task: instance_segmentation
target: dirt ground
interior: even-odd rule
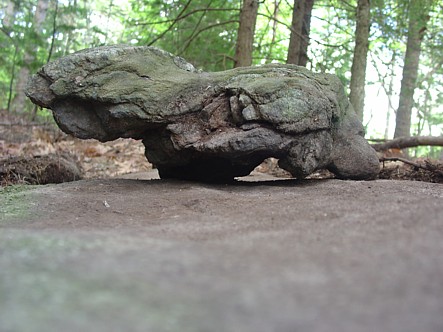
[[[47,138],[38,130],[32,130],[32,142],[12,142],[0,139],[0,150],[9,154],[39,154],[44,148],[52,153],[71,149],[79,155],[79,161],[88,176],[82,181],[37,186],[19,185],[0,188],[0,332],[43,331],[107,331],[204,332],[208,331],[271,332],[335,331],[340,332],[390,332],[443,331],[443,184],[405,180],[343,181],[326,178],[302,180],[276,178],[272,165],[262,165],[260,171],[229,185],[159,180],[155,171],[133,149],[141,149],[134,142],[122,141],[100,145],[76,140]],[[397,168],[394,174],[401,175],[404,168]]]

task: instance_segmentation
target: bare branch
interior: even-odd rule
[[[419,168],[423,168],[421,165],[410,160],[404,158],[398,157],[382,157],[378,160],[380,160],[380,162],[391,161],[399,161],[412,166]]]
[[[184,7],[183,8],[175,19],[169,27],[159,35],[151,41],[148,45],[149,46],[153,45],[156,41],[162,38],[166,33],[170,31],[179,20],[182,16],[186,10],[189,6],[192,1],[193,0],[188,0]]]
[[[236,8],[200,8],[191,11],[183,15],[177,17],[173,19],[169,19],[161,21],[149,22],[144,23],[140,22],[135,22],[136,27],[137,26],[143,26],[160,24],[172,22],[176,22],[180,20],[182,20],[194,14],[199,12],[218,11],[240,11],[240,9]]]
[[[210,7],[212,3],[212,0],[208,3],[208,4],[202,15],[200,17],[197,24],[195,26],[188,40],[185,44],[185,45],[179,53],[178,55],[182,54],[188,48],[190,44],[194,39],[194,35],[199,28],[202,21],[205,15]]]
[[[443,146],[443,137],[427,136],[415,136],[411,137],[402,137],[380,144],[373,144],[372,147],[377,151],[385,151],[392,148],[397,149],[401,149],[420,146]]]
[[[213,28],[219,26],[226,25],[232,23],[239,23],[239,21],[237,20],[228,20],[230,21],[221,22],[211,25],[205,27],[201,29],[194,34],[190,37],[182,51],[178,54],[176,55],[181,55],[189,46],[190,43],[201,33],[205,31]]]
[[[274,21],[286,27],[288,30],[293,31],[292,27],[284,22],[276,18],[266,14],[262,13],[258,13],[259,16],[262,16]],[[329,44],[328,44],[312,38],[310,38],[310,40],[320,45],[326,46],[327,47],[340,48],[342,47],[347,50],[346,46],[349,42],[337,45]],[[305,38],[301,34],[295,31],[294,32],[302,38]]]

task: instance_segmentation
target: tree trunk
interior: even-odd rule
[[[11,66],[9,85],[8,97],[7,104],[7,108],[8,112],[11,111],[11,105],[13,92],[13,88],[15,77],[15,67],[17,51],[17,46],[10,34],[14,20],[15,14],[15,3],[12,1],[7,1],[5,12],[5,15],[2,21],[3,26],[6,34],[10,40],[12,45],[14,46],[14,55]]]
[[[299,63],[302,42],[303,38],[302,33],[304,14],[305,14],[306,0],[294,0],[292,20],[290,38],[287,59],[286,63],[290,64],[294,64],[298,65]]]
[[[350,101],[360,120],[363,120],[365,92],[365,86],[367,59],[367,55],[369,48],[370,15],[370,0],[358,0],[356,21],[355,42],[354,54],[351,71],[350,94]]]
[[[11,110],[16,113],[24,113],[25,109],[26,97],[24,93],[25,86],[28,79],[30,75],[30,71],[27,65],[29,65],[25,57],[25,61],[24,63],[26,67],[21,67],[17,76],[15,88],[16,95],[12,101],[11,106]]]
[[[314,0],[294,0],[293,14],[291,28],[290,41],[288,50],[287,63],[290,64],[294,64],[302,66],[306,66],[308,59],[307,54],[307,50],[309,43],[310,26],[312,9],[313,9]]]
[[[310,29],[312,12],[313,7],[314,3],[314,0],[305,0],[305,6],[303,23],[302,28],[302,38],[300,47],[300,51],[298,65],[305,67],[306,67],[308,60],[307,51],[309,44]]]
[[[235,67],[243,67],[252,65],[252,60],[253,46],[254,36],[259,4],[257,0],[244,0],[242,9],[240,15],[240,22],[238,32],[236,51],[235,58]]]
[[[273,48],[274,46],[276,41],[277,31],[277,24],[280,4],[282,0],[274,0],[274,10],[272,16],[273,20],[272,27],[272,36],[269,48],[268,57],[267,55],[266,63],[271,63],[273,59],[272,60]]]
[[[26,85],[30,75],[30,68],[31,64],[35,61],[35,55],[37,51],[37,46],[33,46],[30,50],[25,51],[23,61],[23,65],[19,71],[17,78],[15,89],[16,94],[11,107],[13,112],[22,113],[25,111],[26,99],[24,92]],[[49,0],[39,0],[37,4],[36,10],[34,16],[34,25],[33,30],[37,37],[41,34],[42,25],[46,17],[46,15],[49,5]]]
[[[64,14],[62,19],[67,26],[74,26],[75,19],[75,14],[72,14],[78,11],[77,10],[77,0],[74,0],[71,5],[71,1],[69,2],[68,11],[69,14]],[[66,55],[70,53],[71,51],[71,46],[73,39],[73,33],[71,29],[68,30],[68,31],[65,35],[66,40],[64,44],[64,49],[63,54]]]
[[[4,13],[5,13],[2,23],[3,27],[4,27],[8,29],[12,26],[14,19],[15,7],[15,3],[12,1],[8,0],[6,3],[6,8]],[[9,31],[10,30],[6,31],[9,32]]]
[[[45,62],[49,62],[51,59],[53,53],[56,36],[57,30],[57,21],[59,12],[59,8],[58,5],[59,5],[58,1],[55,1],[55,5],[53,17],[52,32],[51,42],[50,47],[48,53],[47,61]]]
[[[415,90],[418,73],[419,60],[421,51],[421,42],[425,34],[427,21],[429,20],[429,4],[430,0],[410,0],[409,7],[409,17],[408,38],[403,70],[403,77],[401,83],[399,106],[397,112],[394,138],[410,136],[411,120],[411,116],[413,104],[414,90]]]
[[[392,104],[392,100],[394,92],[395,67],[397,56],[396,52],[393,52],[392,57],[390,62],[389,71],[390,71],[389,76],[390,77],[389,82],[387,89],[385,88],[386,93],[388,100],[387,111],[386,115],[385,128],[384,138],[388,140],[389,134],[391,116],[391,112],[395,110]],[[381,79],[382,82],[385,79]]]

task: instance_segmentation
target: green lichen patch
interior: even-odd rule
[[[31,208],[34,203],[32,201],[32,189],[37,186],[23,185],[14,185],[11,186],[0,188],[0,222],[2,223],[10,221],[21,220],[28,218],[31,214]]]

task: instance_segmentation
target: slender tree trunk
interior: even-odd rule
[[[427,21],[429,20],[430,0],[410,0],[409,5],[409,15],[408,36],[406,52],[404,60],[403,75],[401,86],[399,104],[397,111],[394,138],[405,137],[410,136],[411,120],[411,116],[413,104],[414,90],[415,90],[418,73],[419,60],[421,51],[421,43],[425,33]]]
[[[367,56],[369,48],[370,15],[370,0],[358,0],[356,22],[355,41],[356,39],[353,60],[351,70],[350,95],[350,101],[353,106],[355,111],[360,119],[363,120],[364,107],[366,74],[367,60]]]
[[[15,4],[13,1],[9,0],[6,1],[6,6],[4,18],[2,20],[2,24],[5,28],[9,29],[12,26],[14,18],[15,10]]]
[[[29,65],[29,57],[25,57],[24,62],[25,66],[21,67],[18,73],[16,82],[15,86],[15,90],[16,94],[11,104],[11,110],[16,113],[24,113],[25,109],[26,97],[24,94],[24,90],[28,79],[30,75],[30,70],[27,66]]]
[[[305,0],[305,6],[303,22],[302,29],[301,34],[302,32],[302,38],[300,46],[300,51],[298,65],[306,67],[308,60],[307,52],[309,44],[310,28],[311,23],[312,11],[314,3],[314,0]]]
[[[10,73],[11,73],[9,84],[9,90],[7,104],[7,108],[8,112],[11,111],[11,105],[13,93],[13,88],[15,76],[15,68],[16,60],[18,49],[16,44],[10,34],[14,20],[15,14],[15,3],[12,1],[7,1],[6,5],[5,14],[3,19],[2,24],[9,39],[10,39],[11,43],[14,47],[14,56],[12,62],[11,69]]]
[[[53,53],[55,41],[57,31],[57,27],[58,7],[58,1],[56,0],[55,3],[54,13],[53,15],[52,34],[50,47],[48,52],[47,63],[50,61]]]
[[[392,108],[391,100],[393,92],[393,78],[391,77],[388,88],[387,92],[388,102],[386,115],[385,126],[384,138],[388,140],[389,134],[390,121]]]
[[[393,106],[392,104],[392,100],[394,92],[394,88],[395,66],[397,57],[397,53],[393,52],[389,68],[390,73],[388,74],[383,78],[381,78],[382,83],[383,82],[385,81],[387,76],[389,75],[389,84],[386,90],[386,87],[385,90],[388,100],[387,111],[386,116],[385,129],[384,138],[388,140],[390,127],[391,115],[392,111],[395,111]]]
[[[287,59],[286,63],[290,64],[294,64],[298,65],[299,63],[302,42],[303,38],[302,34],[303,22],[305,10],[306,0],[294,0],[293,13],[292,18],[290,38]]]
[[[25,107],[27,99],[24,93],[25,88],[30,75],[30,68],[31,64],[35,61],[35,54],[37,50],[37,46],[32,46],[30,50],[25,51],[23,61],[23,65],[20,69],[17,78],[15,89],[16,94],[14,99],[13,99],[11,107],[13,112],[22,113],[25,111]],[[49,5],[49,0],[39,0],[37,4],[36,10],[34,16],[34,24],[33,28],[34,32],[38,37],[40,34],[42,29],[42,25],[46,17],[46,15]]]
[[[274,0],[274,10],[272,16],[274,20],[273,19],[272,26],[272,36],[271,40],[268,54],[266,62],[271,63],[272,61],[273,47],[275,44],[277,32],[277,23],[279,11],[279,7],[281,2],[281,0]]]
[[[109,4],[108,11],[106,19],[105,32],[105,37],[104,44],[106,45],[108,41],[109,29],[109,25],[112,14],[113,14],[114,0],[110,0]]]
[[[75,14],[72,14],[78,11],[77,10],[77,0],[72,1],[74,2],[69,1],[69,7],[68,5],[69,10],[69,14],[65,14],[62,19],[66,25],[70,26],[74,26],[75,18]],[[73,33],[71,29],[70,28],[66,34],[64,34],[66,39],[65,40],[63,53],[64,55],[69,54],[71,50],[71,46],[73,38]]]
[[[306,66],[308,61],[307,50],[309,43],[310,26],[312,9],[314,4],[314,0],[294,0],[290,39],[287,58],[287,64],[294,64],[302,66]]]
[[[240,22],[238,32],[234,67],[241,67],[248,66],[252,65],[252,61],[253,45],[256,21],[257,20],[258,8],[259,5],[258,0],[244,0],[242,9],[240,15]]]

